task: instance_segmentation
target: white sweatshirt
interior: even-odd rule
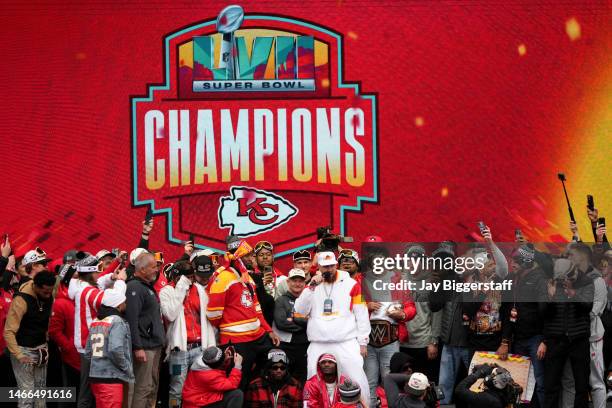
[[[338,270],[334,284],[323,282],[313,288],[307,286],[295,303],[295,312],[309,317],[307,331],[308,338],[312,342],[341,342],[356,339],[360,345],[367,345],[371,328],[367,308],[361,294],[361,287],[347,272]],[[333,301],[331,313],[324,313],[324,301],[329,298]]]

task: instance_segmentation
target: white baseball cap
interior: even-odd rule
[[[317,257],[317,264],[321,266],[336,265],[337,263],[336,257],[334,253],[329,251],[325,251],[327,252],[322,252],[318,253]]]
[[[305,273],[302,269],[294,268],[290,270],[288,274],[288,278],[290,279],[294,277],[300,277],[305,279]]]
[[[112,307],[114,308],[118,306],[126,301],[125,288],[124,290],[114,291],[116,290],[109,291],[105,291],[102,298],[102,304],[108,307]],[[122,286],[125,287],[125,285]]]
[[[114,258],[117,256],[115,254],[105,249],[101,249],[103,250],[98,251],[95,256],[99,262],[103,257],[111,255],[113,259]]]
[[[189,258],[190,262],[194,262],[193,261],[196,257],[204,255],[205,256],[209,257],[215,253],[212,250],[208,249],[203,249],[201,250],[197,250],[193,251]]]
[[[142,248],[136,248],[130,252],[129,259],[131,264],[134,265],[137,257],[144,253],[148,253],[148,251],[146,249]]]
[[[422,373],[417,372],[412,374],[408,382],[408,387],[409,387],[408,391],[414,391],[418,394],[422,394],[422,392],[426,390],[429,386],[429,381],[427,377]]]
[[[41,249],[37,247],[36,249],[28,251],[24,256],[23,260],[22,261],[22,265],[26,265],[45,261],[50,261],[45,252]]]

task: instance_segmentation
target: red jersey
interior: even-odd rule
[[[255,290],[255,283],[248,274],[241,275],[232,268],[227,269],[220,266],[215,273],[209,286],[209,300],[206,313],[210,323],[219,328],[221,345],[231,342],[240,343],[256,340],[266,333],[272,330],[264,318],[261,309]]]

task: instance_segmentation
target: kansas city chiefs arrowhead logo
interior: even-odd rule
[[[271,230],[285,223],[295,216],[298,212],[297,208],[287,200],[276,194],[262,190],[246,187],[234,187],[230,189],[230,197],[220,197],[219,218],[219,226],[222,228],[230,228],[230,234],[242,237],[254,235],[262,232]]]

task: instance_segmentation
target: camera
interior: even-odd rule
[[[423,401],[428,405],[434,404],[438,401],[442,400],[445,396],[442,388],[437,385],[433,382],[430,382],[425,394]]]
[[[316,231],[317,235],[317,240],[321,240],[321,242],[316,248],[316,252],[324,252],[326,251],[337,252],[338,248],[340,242],[345,243],[349,243],[353,242],[353,238],[337,234],[333,234],[331,231],[331,226],[326,226],[322,227],[318,227]]]

